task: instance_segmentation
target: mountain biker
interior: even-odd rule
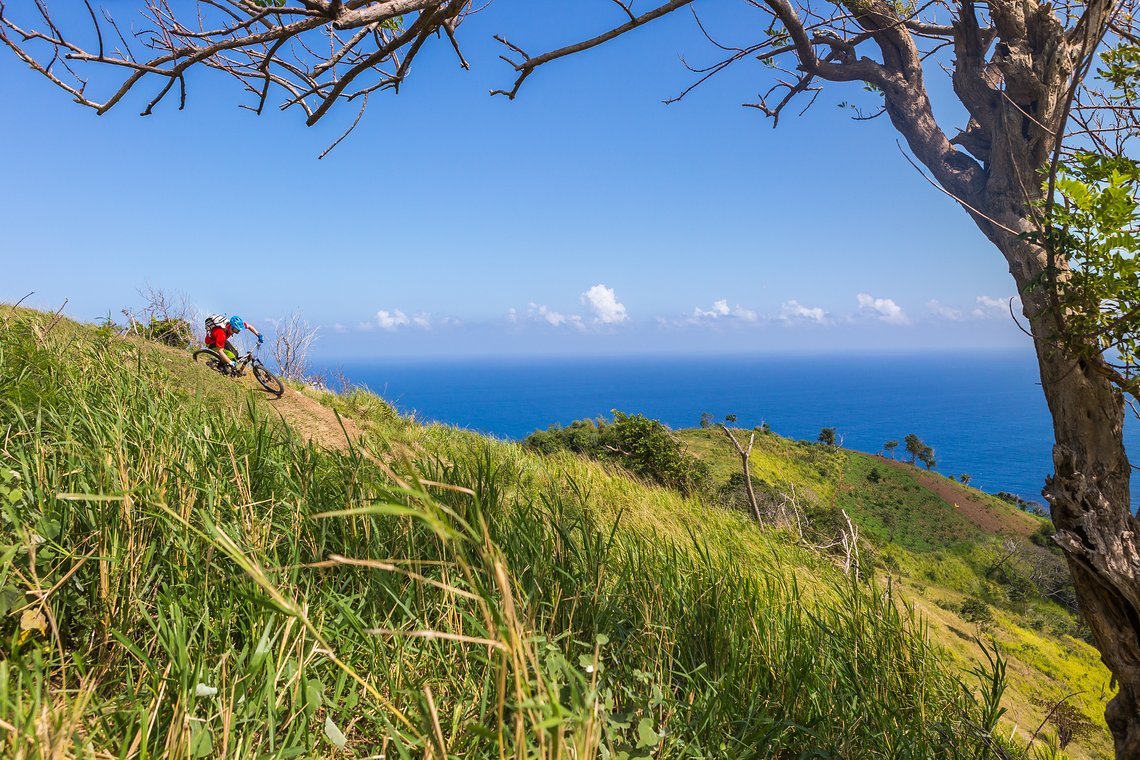
[[[237,358],[239,352],[229,339],[235,334],[239,333],[244,329],[249,329],[258,339],[259,347],[264,341],[264,337],[253,325],[246,322],[239,316],[235,315],[228,318],[221,314],[213,314],[206,318],[207,332],[205,342],[206,346],[214,350],[222,359],[225,371],[236,372],[236,366],[233,360]]]

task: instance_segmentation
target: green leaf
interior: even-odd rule
[[[660,737],[655,728],[655,721],[650,717],[643,717],[638,724],[638,748],[643,748],[656,746],[660,741]]]
[[[338,748],[344,748],[348,742],[345,736],[332,720],[331,716],[326,716],[324,727],[324,732],[329,741]]]
[[[190,747],[189,749],[191,758],[201,758],[211,755],[213,751],[212,733],[207,727],[196,721],[191,721],[190,726]]]
[[[473,721],[464,724],[465,730],[483,739],[492,741],[496,740],[498,736],[497,732],[488,727]]]
[[[40,535],[49,540],[55,540],[60,534],[61,530],[61,526],[58,521],[46,518],[42,518],[37,525],[37,531]]]
[[[324,684],[319,680],[312,678],[307,678],[305,684],[305,709],[310,715],[323,704],[323,696],[325,689]]]
[[[0,589],[0,616],[6,615],[11,611],[21,606],[25,603],[25,594],[17,588],[10,586]]]

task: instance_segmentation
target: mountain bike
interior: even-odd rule
[[[266,369],[258,357],[251,350],[242,356],[237,357],[233,365],[229,367],[216,351],[210,348],[203,348],[194,352],[193,358],[195,362],[203,362],[206,366],[227,376],[238,377],[244,376],[247,366],[251,371],[252,375],[264,389],[278,398],[282,396],[285,389],[282,381]]]

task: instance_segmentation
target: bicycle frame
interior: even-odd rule
[[[238,355],[231,360],[227,355],[225,364],[219,360],[220,356],[216,349],[210,347],[206,347],[193,353],[194,362],[198,362],[200,357],[206,356],[211,357],[209,361],[214,368],[226,374],[244,377],[246,368],[252,368],[252,374],[262,388],[280,398],[285,391],[285,387],[280,379],[267,369],[255,353],[258,349],[251,350],[242,355]],[[226,364],[233,369],[228,369]]]

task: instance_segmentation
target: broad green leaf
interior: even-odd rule
[[[25,593],[14,587],[8,586],[0,590],[0,616],[6,615],[11,611],[23,605],[25,601]]]
[[[325,687],[323,683],[317,679],[311,678],[305,679],[305,711],[311,714],[323,705]]]
[[[650,717],[643,717],[638,724],[638,748],[643,748],[655,746],[660,742],[660,737],[655,728],[655,721]]]
[[[211,731],[200,723],[196,721],[191,721],[190,726],[190,742],[189,753],[192,758],[201,758],[209,756],[213,753],[213,744]]]
[[[339,748],[344,748],[348,742],[345,736],[332,720],[331,716],[326,716],[324,727],[324,731],[326,736],[330,742]]]

